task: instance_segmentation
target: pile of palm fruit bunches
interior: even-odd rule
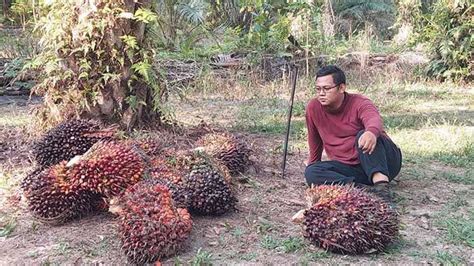
[[[23,179],[21,185],[29,210],[36,219],[52,224],[60,224],[95,212],[108,210],[119,215],[119,233],[123,250],[131,262],[138,263],[152,262],[176,254],[190,234],[193,223],[190,213],[198,215],[220,215],[233,210],[237,201],[231,185],[233,175],[244,172],[249,165],[249,149],[243,141],[229,133],[223,132],[206,132],[195,141],[200,148],[180,151],[169,148],[161,148],[159,141],[141,140],[121,140],[114,128],[101,128],[94,122],[83,120],[70,120],[60,124],[34,143],[32,150],[38,167]]]

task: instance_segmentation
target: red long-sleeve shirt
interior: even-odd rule
[[[356,134],[362,129],[374,133],[378,138],[381,134],[386,135],[383,129],[383,121],[375,105],[367,97],[357,94],[345,93],[345,97],[341,106],[336,110],[331,112],[321,105],[319,101],[315,98],[310,101],[306,108],[306,123],[308,131],[309,157],[308,164],[321,160],[323,149],[325,150],[330,160],[335,160],[346,164],[353,165],[359,164],[357,149],[355,145]]]

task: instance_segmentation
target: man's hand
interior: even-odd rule
[[[377,137],[372,132],[368,131],[365,131],[360,137],[358,143],[359,148],[361,148],[363,152],[363,153],[367,153],[370,155],[374,150],[376,145],[377,139]]]

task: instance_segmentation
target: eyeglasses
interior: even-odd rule
[[[338,84],[332,87],[316,87],[316,91],[319,95],[323,90],[325,94],[329,92],[330,90],[339,86],[341,84]]]

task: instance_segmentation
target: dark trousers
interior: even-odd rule
[[[307,166],[305,172],[305,177],[308,185],[333,184],[345,184],[353,182],[368,185],[373,185],[372,179],[373,173],[380,172],[389,177],[390,180],[396,177],[400,171],[402,162],[402,155],[400,149],[388,138],[384,136],[378,137],[376,146],[372,154],[364,153],[358,146],[358,141],[360,137],[365,131],[360,131],[357,135],[355,144],[358,150],[360,164],[356,165],[350,165],[342,163],[338,161],[319,161]]]

